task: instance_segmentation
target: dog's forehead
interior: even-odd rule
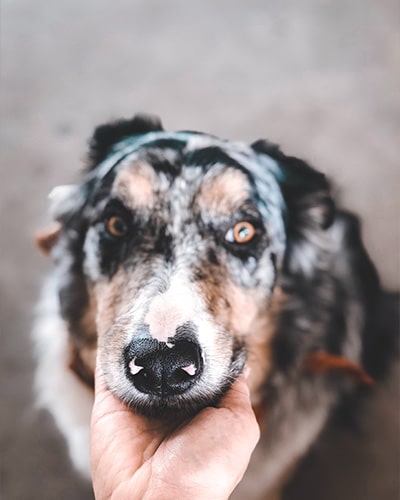
[[[154,159],[155,154],[159,160],[159,165],[154,165],[158,171],[166,159],[172,164],[179,157],[182,166],[201,166],[205,168],[218,162],[223,163],[234,164],[242,168],[248,168],[250,163],[257,164],[257,154],[246,143],[223,140],[216,137],[195,132],[152,132],[137,136],[131,136],[122,140],[115,145],[106,159],[98,166],[93,174],[98,180],[105,178],[115,169],[119,169],[122,163],[128,158],[132,159],[149,155]],[[255,169],[250,167],[250,171]]]
[[[209,135],[195,132],[151,132],[146,134],[128,137],[116,144],[110,154],[92,173],[99,185],[112,174],[114,178],[113,189],[127,198],[128,205],[151,207],[165,197],[174,200],[175,205],[190,203],[194,196],[203,210],[206,206],[211,212],[216,209],[222,214],[232,211],[251,196],[252,200],[270,228],[279,245],[283,248],[285,237],[284,221],[285,203],[279,186],[280,168],[275,160],[266,155],[261,155],[244,143],[225,140]]]
[[[144,208],[152,209],[166,201],[179,201],[192,205],[194,200],[196,207],[202,211],[217,215],[229,215],[239,208],[251,197],[251,184],[247,176],[241,171],[232,167],[221,164],[212,165],[205,173],[200,166],[182,166],[179,173],[176,177],[171,178],[157,170],[157,160],[133,159],[127,158],[118,171],[112,186],[112,195],[121,199],[125,205],[134,210]]]
[[[191,132],[154,132],[127,138],[115,145],[111,154],[96,169],[96,177],[100,181],[114,171],[115,177],[114,189],[135,191],[140,204],[146,201],[146,193],[150,196],[150,190],[160,192],[171,187],[171,180],[180,179],[175,184],[187,188],[198,187],[201,182],[205,183],[214,197],[245,197],[251,189],[255,188],[258,180],[267,179],[269,185],[274,184],[274,190],[270,190],[271,194],[278,191],[276,179],[277,164],[271,159],[267,159],[267,169],[265,163],[265,159],[261,160],[251,147],[243,143],[224,140],[209,135]],[[207,195],[203,188],[204,199],[211,201],[211,194]]]

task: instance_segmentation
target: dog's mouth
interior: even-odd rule
[[[132,391],[122,394],[122,399],[134,410],[146,416],[166,420],[178,420],[186,418],[198,412],[208,406],[216,406],[220,400],[243,370],[246,359],[246,352],[243,346],[238,346],[233,352],[230,364],[224,375],[218,383],[208,381],[207,358],[197,343],[191,340],[178,340],[174,342],[160,342],[153,339],[144,338],[126,347],[124,351],[124,358],[125,376],[132,386]]]

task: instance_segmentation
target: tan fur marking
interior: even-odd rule
[[[48,255],[51,251],[53,247],[57,242],[59,238],[61,231],[61,224],[55,223],[45,229],[36,232],[35,236],[35,240],[36,244],[39,249],[43,254]]]
[[[136,162],[124,168],[117,174],[113,188],[113,194],[120,197],[128,207],[133,208],[142,207],[151,208],[155,202],[155,174],[152,168],[147,163],[140,161],[141,162]]]
[[[88,344],[95,344],[97,340],[96,313],[97,315],[97,301],[92,288],[88,288],[88,305],[80,321],[80,332],[85,332],[85,338],[81,340]]]
[[[70,330],[70,359],[69,366],[84,383],[90,387],[94,388],[94,375],[96,362],[97,348],[97,331],[95,322],[97,306],[93,291],[89,288],[88,292],[89,300],[88,305],[80,321],[78,331],[79,335]]]
[[[261,389],[271,369],[271,354],[270,345],[276,330],[276,323],[278,314],[283,307],[285,296],[281,288],[277,284],[268,304],[264,289],[244,289],[231,282],[221,268],[208,265],[207,270],[203,268],[204,278],[198,284],[205,299],[208,309],[214,318],[217,324],[223,325],[225,330],[229,332],[233,344],[244,340],[248,351],[247,365],[251,370],[248,381],[252,396],[253,405],[262,403]],[[228,339],[224,339],[224,343],[218,344],[218,349],[225,350],[229,344]]]
[[[212,175],[205,179],[198,196],[198,200],[200,207],[204,210],[213,214],[224,215],[228,215],[235,211],[248,198],[249,188],[249,183],[244,173],[232,168],[229,168],[221,174],[216,176]]]
[[[120,357],[125,345],[125,335],[130,325],[131,317],[128,313],[132,305],[131,298],[135,296],[137,292],[135,289],[130,275],[123,270],[119,270],[114,276],[111,281],[105,280],[96,284],[95,289],[98,304],[96,321],[98,334],[98,343],[100,355],[100,363],[102,371],[108,375],[112,380],[117,381],[121,375],[119,371],[120,367]]]
[[[248,381],[252,396],[252,402],[259,403],[263,395],[259,392],[271,369],[271,342],[276,330],[276,321],[277,313],[281,310],[284,298],[282,291],[280,287],[276,287],[270,300],[269,307],[265,306],[266,297],[262,290],[244,290],[231,284],[227,288],[227,296],[231,306],[231,325],[232,331],[236,331],[238,335],[244,336],[248,352],[247,366],[251,369]]]
[[[333,373],[341,373],[351,378],[357,383],[369,386],[374,385],[374,381],[365,371],[361,366],[361,365],[351,360],[341,356],[322,351],[315,351],[309,353],[305,359],[303,365],[303,370],[306,372],[318,374]]]
[[[77,375],[79,379],[83,382],[90,388],[94,389],[94,378],[96,355],[96,348],[79,348],[72,342],[70,342],[70,357],[68,365],[71,370]]]

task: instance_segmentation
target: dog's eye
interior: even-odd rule
[[[128,232],[128,226],[125,220],[121,216],[113,215],[106,219],[104,225],[105,223],[105,228],[110,235],[116,238],[121,238],[125,236]]]
[[[250,242],[256,234],[256,230],[254,226],[249,222],[245,221],[241,221],[227,231],[225,238],[228,242],[233,243],[242,244]]]

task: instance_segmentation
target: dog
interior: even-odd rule
[[[277,498],[287,477],[338,408],[384,375],[393,352],[392,335],[380,320],[383,295],[377,273],[363,245],[357,217],[335,206],[329,180],[302,160],[285,155],[276,145],[261,139],[250,145],[192,131],[165,132],[158,118],[140,115],[98,127],[91,138],[87,163],[81,184],[57,187],[52,193],[50,210],[56,226],[37,235],[38,246],[53,259],[56,267],[45,283],[38,307],[34,333],[37,356],[36,384],[38,401],[51,412],[67,441],[72,462],[85,476],[89,476],[89,426],[97,349],[99,368],[112,392],[133,409],[151,418],[185,418],[218,401],[247,365],[252,402],[260,422],[267,422],[247,473],[236,494],[238,498]]]

